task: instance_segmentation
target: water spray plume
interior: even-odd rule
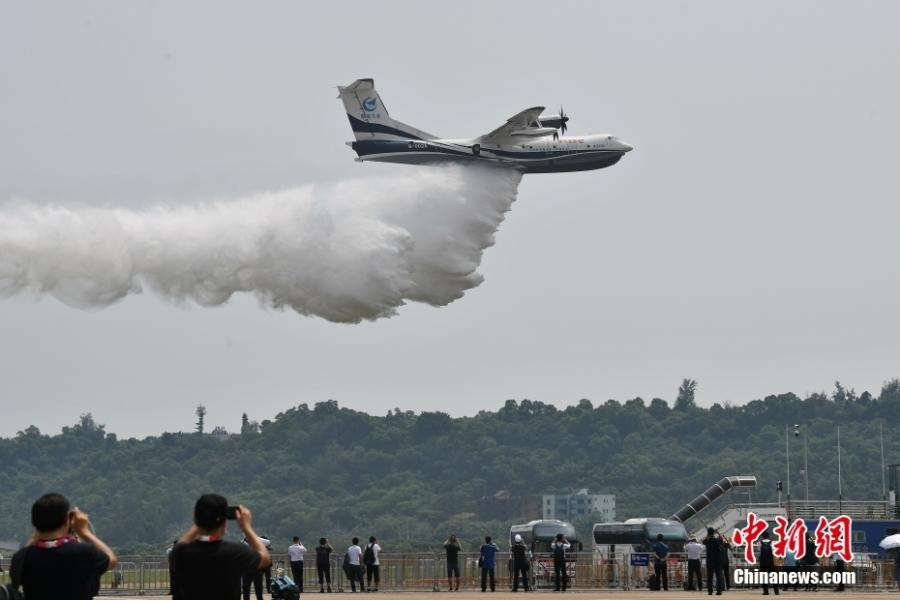
[[[53,296],[68,305],[83,308],[104,307],[147,288],[174,301],[192,301],[205,306],[222,305],[238,292],[253,292],[265,306],[292,309],[301,314],[349,323],[391,316],[408,300],[446,306],[483,281],[477,270],[484,250],[494,243],[496,231],[514,201],[521,175],[513,170],[454,166],[416,169],[400,177],[354,180],[328,186],[311,185],[243,198],[182,205],[157,206],[147,210],[35,204],[19,201],[0,206],[0,295]]]

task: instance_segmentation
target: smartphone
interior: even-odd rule
[[[226,509],[226,519],[231,520],[236,520],[239,507],[235,506],[228,506]]]

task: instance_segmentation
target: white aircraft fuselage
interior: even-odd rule
[[[383,105],[371,79],[361,79],[348,86],[339,88],[356,140],[348,143],[357,154],[359,161],[376,161],[415,164],[432,164],[446,162],[478,162],[509,166],[527,173],[547,173],[599,169],[615,164],[634,147],[609,134],[558,137],[559,129],[565,130],[566,117],[563,112],[541,118],[544,107],[529,108],[510,118],[507,123],[485,135],[468,139],[452,139],[440,138],[392,119]]]

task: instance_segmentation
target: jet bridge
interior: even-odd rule
[[[724,477],[701,494],[688,503],[678,511],[672,515],[669,519],[683,523],[697,514],[726,493],[733,488],[744,487],[754,487],[758,484],[755,476],[731,476],[729,477]]]

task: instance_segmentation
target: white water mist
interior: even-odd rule
[[[483,281],[477,270],[484,250],[494,243],[495,233],[516,196],[521,175],[513,170],[455,166],[412,169],[398,177],[355,180],[328,186],[312,185],[242,198],[181,205],[158,206],[142,211],[16,202],[0,206],[0,295],[50,295],[69,305],[84,308],[105,306],[148,288],[166,298],[211,306],[223,304],[237,292],[255,293],[263,304],[348,323],[390,316],[408,300],[439,306],[448,304]]]

